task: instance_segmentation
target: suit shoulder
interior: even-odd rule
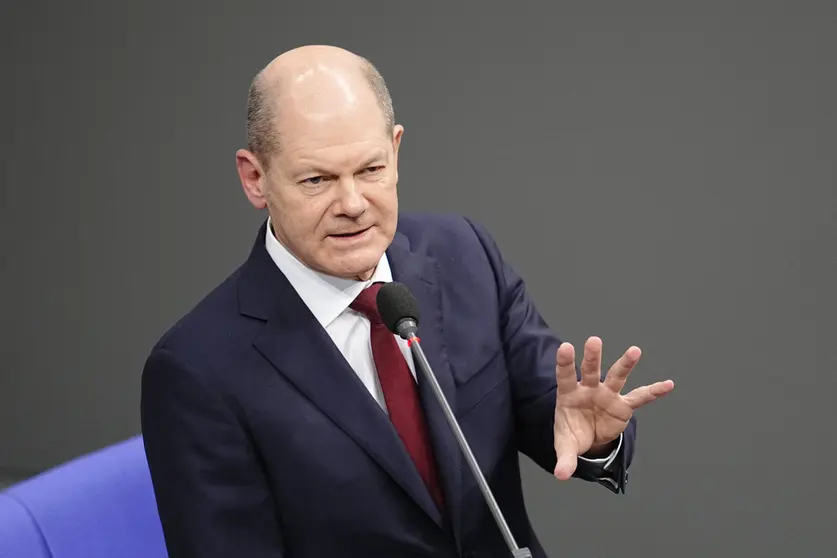
[[[483,225],[467,216],[460,214],[410,214],[401,219],[400,232],[408,238],[411,253],[427,255],[436,262],[444,276],[455,276],[462,280],[470,278],[477,282],[484,283],[489,277],[493,285],[502,266],[502,258],[492,236]]]
[[[150,350],[152,354],[159,351],[165,351],[188,361],[202,360],[221,347],[223,339],[227,337],[228,328],[221,329],[220,324],[230,324],[232,320],[240,316],[238,309],[237,288],[241,267],[233,272],[201,299],[190,309],[173,323],[160,337]]]
[[[424,213],[414,212],[399,215],[399,231],[407,236],[412,246],[423,246],[433,253],[444,253],[452,250],[457,251],[469,246],[474,247],[481,242],[480,234],[483,228],[469,217],[458,213]]]
[[[465,215],[457,213],[412,212],[408,212],[399,214],[399,229],[406,233],[422,230],[427,231],[441,229],[450,231],[468,225],[468,221]]]

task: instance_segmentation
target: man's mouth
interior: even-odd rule
[[[370,227],[366,227],[368,228],[361,229],[351,232],[341,233],[329,235],[338,238],[350,238],[357,237],[368,231]]]

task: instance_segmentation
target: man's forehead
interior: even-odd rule
[[[370,102],[347,107],[342,110],[318,113],[289,111],[278,115],[277,128],[280,141],[288,153],[340,150],[346,152],[360,152],[372,149],[385,149],[392,139],[382,112],[376,103]]]

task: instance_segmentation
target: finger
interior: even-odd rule
[[[559,394],[568,393],[577,388],[578,380],[575,365],[575,356],[574,347],[569,343],[562,343],[557,350],[556,359],[556,373],[558,392]]]
[[[608,372],[604,382],[610,389],[619,394],[624,386],[629,375],[638,362],[641,356],[641,350],[637,347],[631,346],[611,368]]]
[[[569,480],[576,471],[578,455],[577,457],[576,441],[570,432],[556,434],[555,446],[557,461],[554,471],[554,476],[560,480]]]
[[[674,388],[674,382],[670,380],[656,383],[636,388],[623,397],[624,401],[629,404],[631,408],[635,410],[671,392]]]
[[[590,387],[595,387],[601,382],[601,365],[602,343],[600,338],[594,336],[589,338],[585,344],[584,351],[584,355],[581,366],[581,381],[582,385]]]

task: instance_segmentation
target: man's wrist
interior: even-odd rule
[[[619,436],[612,441],[602,444],[595,444],[582,456],[588,459],[601,459],[609,456],[618,446],[621,436]]]

